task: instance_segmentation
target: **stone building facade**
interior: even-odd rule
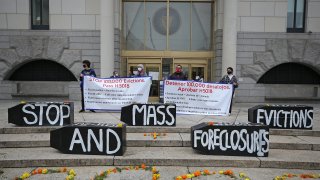
[[[127,62],[122,44],[124,45],[122,21],[125,1],[115,0],[106,2],[114,7],[110,17],[114,20],[108,24],[113,28],[112,32],[100,26],[101,22],[105,22],[106,18],[100,13],[106,10],[100,0],[59,0],[49,1],[49,23],[50,30],[31,30],[30,23],[30,0],[0,0],[0,99],[9,99],[34,96],[61,97],[72,100],[78,100],[80,96],[79,85],[77,81],[64,82],[38,81],[13,81],[8,78],[18,69],[29,62],[37,60],[47,60],[55,62],[66,68],[78,79],[82,66],[82,60],[87,59],[91,60],[99,77],[107,77],[101,72],[106,68],[117,70],[125,76],[127,71]],[[236,92],[236,102],[263,102],[275,99],[285,100],[292,99],[299,99],[320,100],[320,84],[270,84],[258,83],[259,79],[273,68],[285,63],[294,63],[309,67],[319,75],[320,71],[320,10],[320,0],[306,0],[305,17],[305,28],[303,33],[287,33],[288,9],[288,0],[245,0],[229,1],[236,4],[236,12],[226,11],[229,5],[223,0],[207,1],[212,4],[212,49],[207,52],[212,54],[212,58],[208,58],[208,81],[218,81],[224,73],[224,66],[233,66],[240,81],[240,85]],[[224,20],[231,16],[237,20],[232,24],[237,28],[232,33],[236,33],[234,59],[224,59],[223,54],[233,53],[231,49],[223,48],[223,38],[229,35],[223,29],[230,20]],[[102,48],[102,41],[112,48],[112,59],[105,55],[106,48]],[[113,33],[113,42],[106,42],[101,33]],[[168,58],[167,55],[159,58]],[[110,67],[103,65],[109,63]]]

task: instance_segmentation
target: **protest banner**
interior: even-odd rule
[[[94,109],[95,110],[121,110],[121,107],[129,105],[133,103],[147,103],[151,84],[151,77],[124,78],[110,78],[104,79],[86,76],[84,78],[84,97],[85,109],[88,110]]]
[[[21,103],[15,106],[8,109],[8,122],[21,126],[61,126],[71,124],[74,122],[74,107],[73,102],[28,102],[26,103]]]
[[[249,109],[248,110],[248,121],[255,123],[263,123],[267,125],[271,128],[284,129],[307,129],[312,130],[313,124],[313,107],[302,105],[258,105]]]
[[[75,123],[75,124],[57,129],[50,132],[50,146],[68,154],[79,154],[102,155],[123,155],[125,150],[126,136],[126,126],[122,124],[93,123]]]
[[[191,138],[192,148],[198,151],[203,154],[214,155],[242,156],[267,157],[269,150],[269,127],[265,125],[261,124],[242,124],[240,123],[236,124],[207,122],[209,123],[202,123],[191,127]]]
[[[177,113],[188,114],[213,115],[228,115],[232,96],[232,92],[233,88],[231,84],[223,84],[205,83],[188,81],[166,80],[164,83],[164,103],[172,103],[176,104],[177,108]]]

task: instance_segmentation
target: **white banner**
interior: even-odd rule
[[[83,88],[85,108],[87,110],[121,110],[121,107],[129,105],[133,103],[147,103],[148,101],[149,94],[151,83],[151,77],[124,78],[110,78],[104,79],[86,76],[84,78],[84,86]]]
[[[232,88],[233,88],[231,84],[222,84],[206,83],[187,81],[166,80],[164,83],[164,103],[175,103],[176,105],[177,113],[188,114],[213,115],[222,115],[224,116],[229,114],[229,110],[232,96]]]

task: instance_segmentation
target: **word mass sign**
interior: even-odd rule
[[[73,124],[74,120],[74,107],[73,102],[29,102],[27,103],[22,103],[8,109],[8,122],[21,126],[61,126],[71,124]]]
[[[263,123],[267,125],[271,128],[286,129],[312,129],[313,123],[313,107],[301,105],[259,105],[248,109],[248,121],[255,123]]]
[[[133,104],[128,106],[122,107],[121,112],[121,121],[122,121],[131,126],[175,126],[176,124],[176,105],[174,104]]]
[[[211,125],[207,123],[202,123],[192,127],[191,130],[191,141],[193,149],[194,149],[204,154],[217,155],[242,156],[267,157],[269,150],[269,130],[268,126],[263,125],[259,124],[240,124],[234,125],[223,123],[225,124],[217,124]]]
[[[101,123],[76,123],[76,124],[68,126],[63,127],[59,129],[54,130],[50,132],[50,146],[68,154],[79,154],[102,155],[115,155],[119,156],[123,155],[125,150],[126,134],[126,126],[124,125],[120,127],[117,125]]]

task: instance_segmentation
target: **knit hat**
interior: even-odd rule
[[[138,64],[137,67],[141,67],[143,70],[144,68],[143,64]]]

